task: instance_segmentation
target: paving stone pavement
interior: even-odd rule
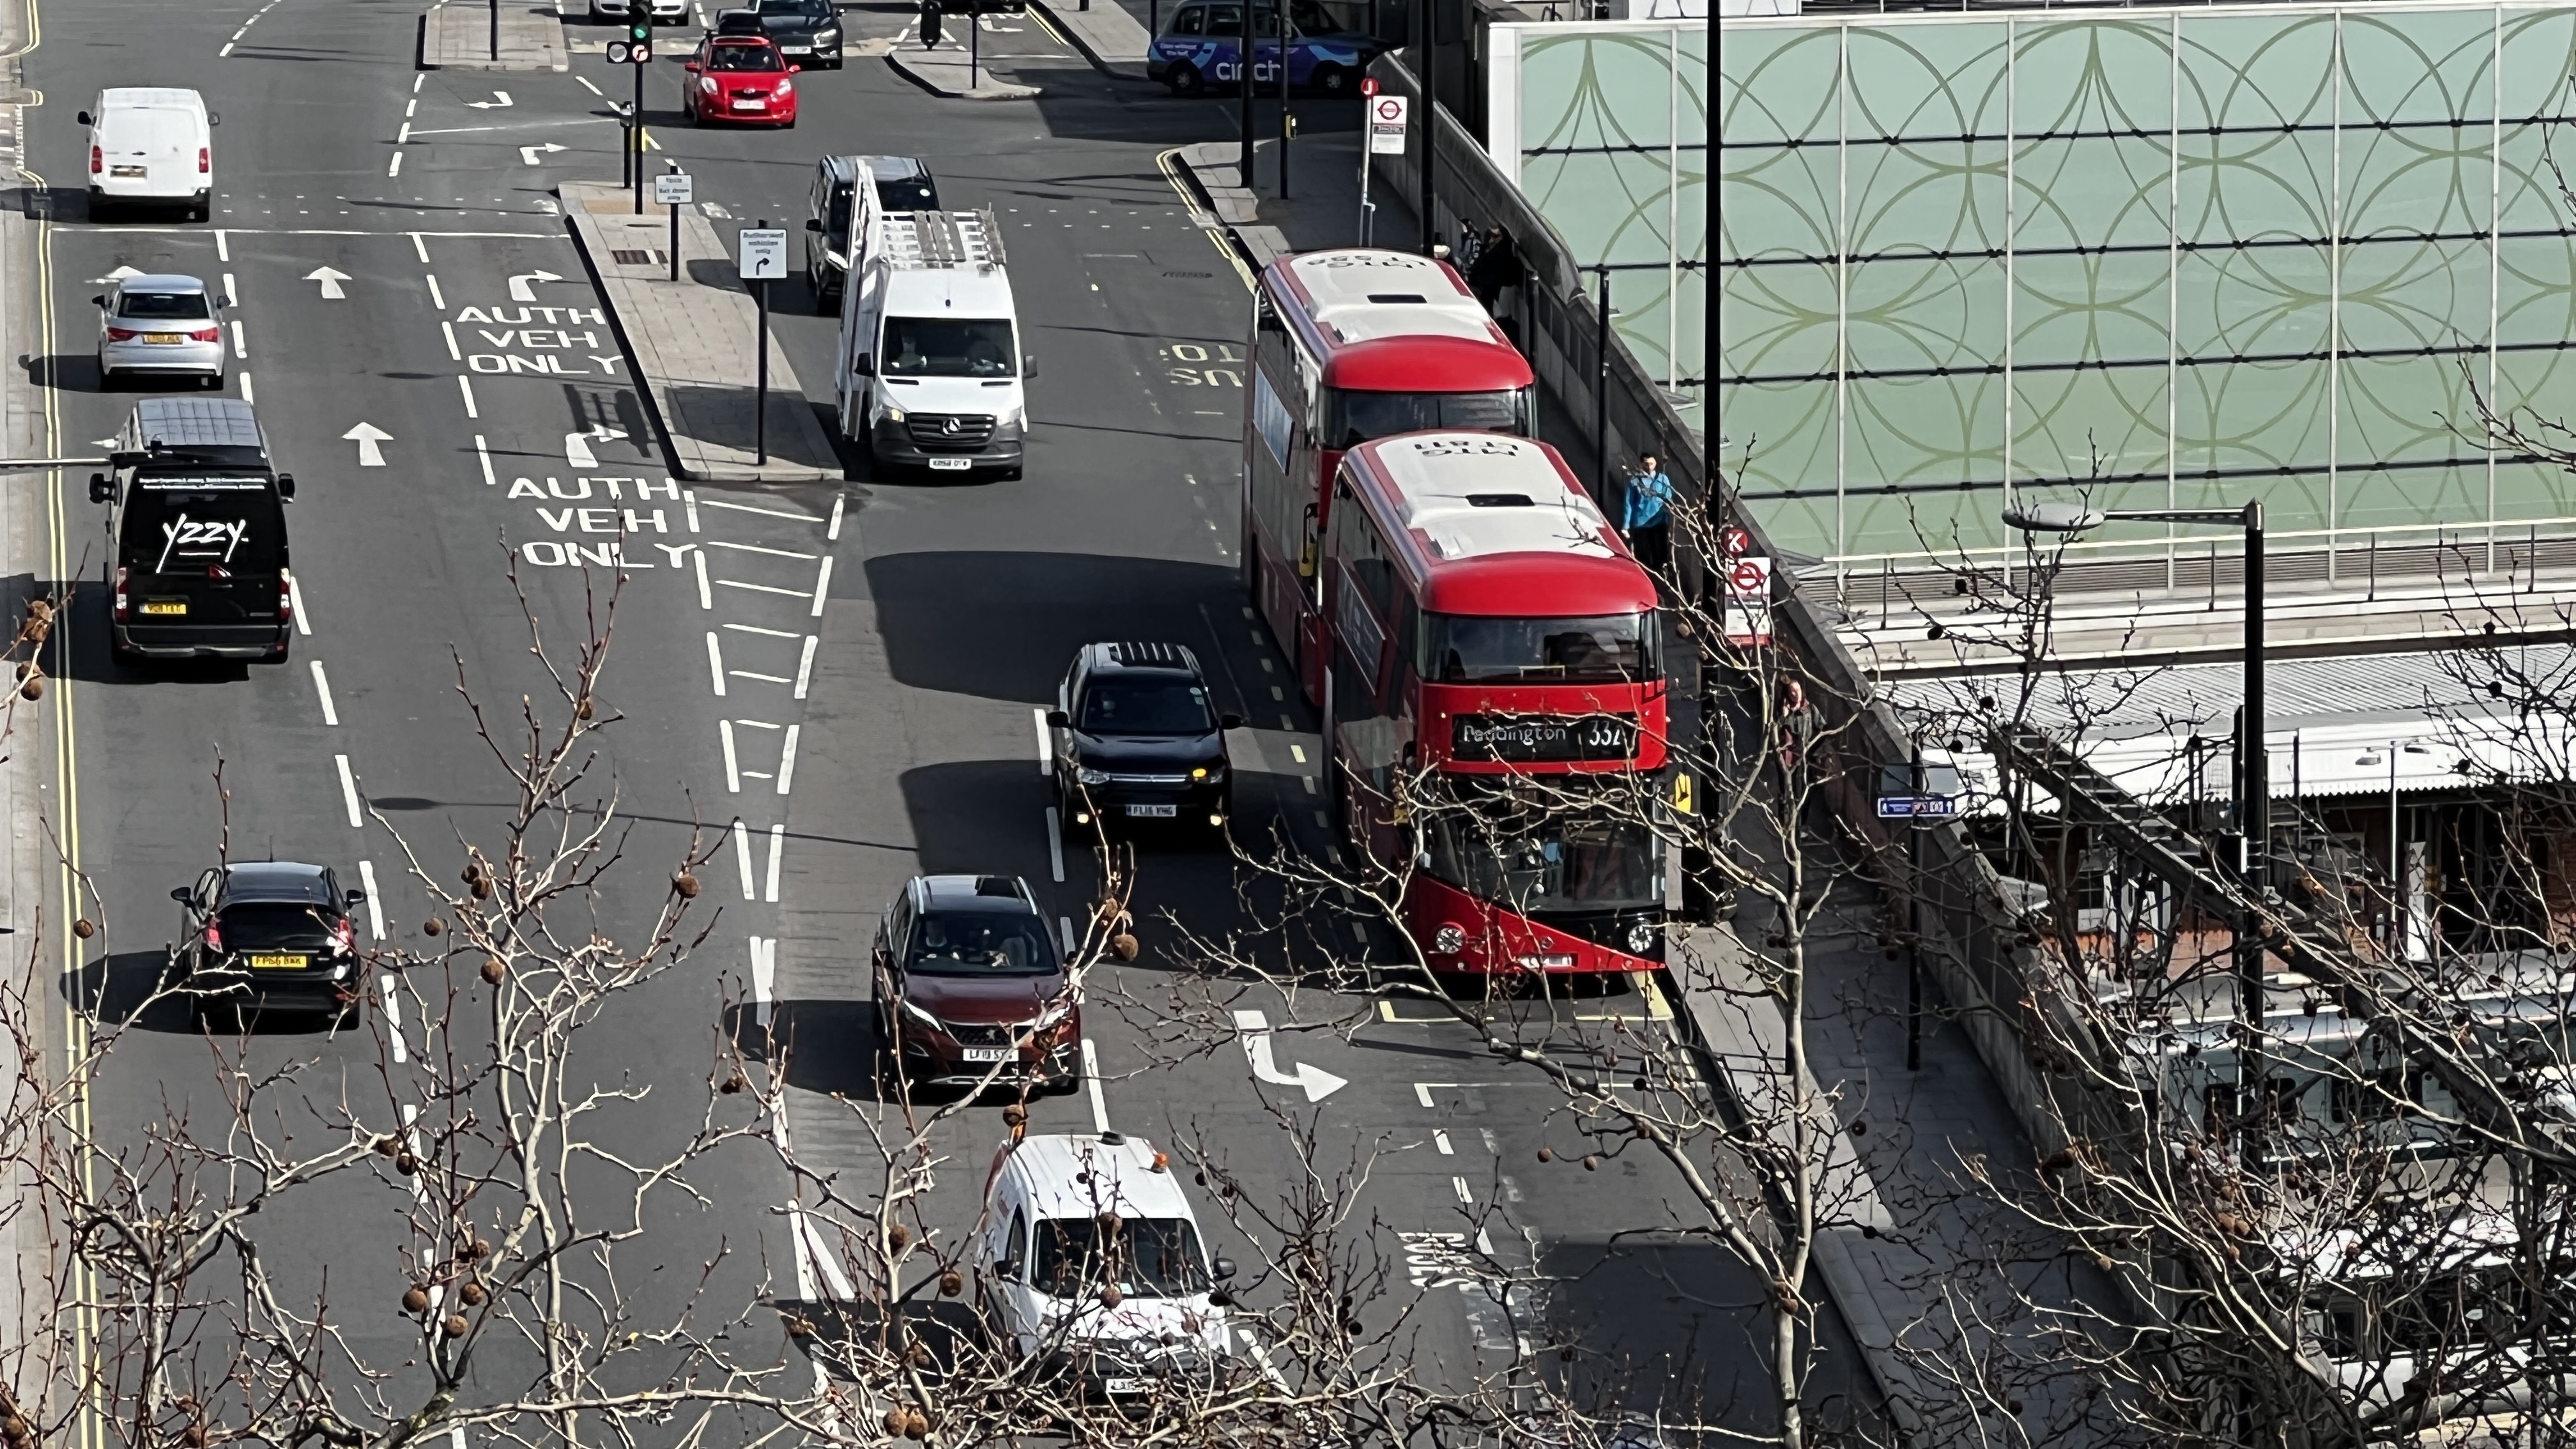
[[[460,69],[510,71],[568,71],[569,55],[562,23],[551,11],[526,9],[525,0],[510,0],[499,7],[499,42],[497,55],[492,47],[491,12],[487,5],[457,0],[428,9],[422,20],[419,63],[421,69]]]

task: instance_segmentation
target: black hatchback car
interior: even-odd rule
[[[194,997],[201,1017],[220,1004],[354,1016],[362,996],[359,956],[348,911],[366,901],[363,891],[342,891],[330,868],[290,862],[257,862],[208,869],[193,886],[174,887],[170,895],[185,907],[187,932],[172,961],[173,984]]]
[[[1224,732],[1241,727],[1240,717],[1215,712],[1200,664],[1187,648],[1165,642],[1116,642],[1085,645],[1061,685],[1058,707],[1048,713],[1060,825],[1070,838],[1088,838],[1096,822],[1145,824],[1166,821],[1220,834],[1232,811],[1232,778]]]
[[[840,17],[831,0],[753,0],[752,4],[719,15],[713,32],[720,35],[744,34],[765,35],[776,43],[792,64],[838,69],[843,65],[844,48]]]

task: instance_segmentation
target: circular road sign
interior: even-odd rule
[[[1375,116],[1378,121],[1390,124],[1400,123],[1404,120],[1406,108],[1401,97],[1388,97],[1376,100],[1374,108]]]
[[[625,40],[613,40],[606,44],[606,58],[613,64],[628,63],[630,46]]]
[[[1361,81],[1361,94],[1365,97],[1375,96],[1378,87],[1376,79],[1372,77],[1364,77]]]
[[[1739,557],[1748,552],[1751,546],[1751,537],[1748,530],[1740,526],[1731,525],[1724,528],[1721,535],[1721,545],[1724,553],[1730,558]]]
[[[1739,561],[1730,567],[1729,578],[1733,590],[1740,594],[1750,594],[1762,591],[1767,581],[1767,571],[1757,564]]]

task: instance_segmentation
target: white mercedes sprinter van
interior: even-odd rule
[[[99,93],[91,109],[78,113],[77,120],[89,129],[89,202],[93,220],[123,205],[184,208],[192,220],[209,220],[212,182],[211,128],[218,122],[194,89],[156,88],[109,88]]]

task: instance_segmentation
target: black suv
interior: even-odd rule
[[[185,907],[187,932],[171,961],[172,983],[194,996],[201,1020],[218,1004],[329,1013],[345,1019],[356,1014],[364,989],[349,910],[366,901],[364,891],[341,891],[329,868],[290,862],[259,862],[211,868],[194,885],[174,888],[170,895]]]
[[[1060,823],[1068,838],[1089,838],[1096,823],[1171,821],[1221,834],[1232,811],[1232,780],[1224,732],[1241,727],[1239,716],[1215,713],[1200,665],[1188,648],[1168,643],[1120,642],[1087,644],[1080,650],[1060,689],[1058,707],[1048,713]]]
[[[294,476],[275,471],[265,436],[248,403],[237,399],[148,398],[137,405],[110,455],[115,472],[91,475],[90,500],[110,506],[108,579],[112,603],[111,652],[119,659],[209,657],[285,661],[293,634],[293,592],[283,505],[295,496]]]

